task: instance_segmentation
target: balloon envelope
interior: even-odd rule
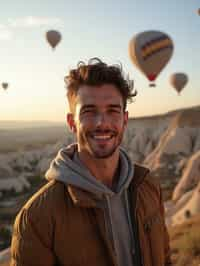
[[[172,56],[174,47],[172,39],[166,34],[162,32],[158,31],[146,31],[140,33],[136,35],[130,40],[129,45],[129,52],[130,58],[133,64],[138,67],[143,74],[147,77],[149,81],[154,81],[162,70],[166,65]]]
[[[175,90],[179,93],[181,92],[187,83],[188,81],[188,76],[184,73],[175,73],[171,75],[170,78],[170,83]]]
[[[8,83],[4,82],[2,84],[3,89],[6,90],[8,87]]]
[[[53,30],[49,30],[51,31],[46,32],[46,38],[48,42],[53,49],[56,47],[61,40],[62,37],[61,36],[60,32]]]

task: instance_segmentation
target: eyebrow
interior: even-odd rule
[[[119,104],[110,104],[109,107],[113,108],[117,108],[121,109],[123,107]]]
[[[88,105],[84,105],[81,109],[81,110],[88,109],[96,108],[96,106],[92,104],[86,104]],[[109,104],[108,107],[111,108],[116,108],[120,109],[123,107],[119,104]]]
[[[81,110],[94,108],[97,106],[90,104],[86,105],[85,105],[81,107]]]

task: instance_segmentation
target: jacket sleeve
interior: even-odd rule
[[[164,242],[165,250],[165,264],[163,265],[168,266],[172,265],[171,259],[170,244],[169,236],[167,228],[165,222],[165,213],[163,201],[162,196],[162,192],[160,187],[160,204],[161,214],[163,218],[164,222],[164,238],[165,244]]]
[[[11,247],[11,262],[10,266],[31,266],[35,265],[40,266],[50,266],[55,265],[55,258],[51,248],[51,242],[50,229],[49,227],[50,225],[48,220],[46,224],[46,228],[44,227],[45,221],[43,216],[40,212],[40,217],[36,214],[31,209],[22,209],[16,218],[14,226]]]

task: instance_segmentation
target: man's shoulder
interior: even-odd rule
[[[54,206],[58,207],[59,205],[63,200],[65,196],[67,191],[66,187],[63,183],[56,181],[51,181],[44,185],[34,194],[32,196],[25,204],[22,208],[23,210],[42,211],[47,211],[51,210],[55,207]]]
[[[55,225],[56,224],[62,225],[61,224],[63,209],[66,203],[64,196],[65,190],[65,185],[59,182],[55,181],[51,181],[43,186],[39,191],[35,193],[21,209],[17,216],[16,216],[13,228],[12,249],[13,256],[15,257],[15,252],[18,252],[22,257],[27,255],[26,254],[22,254],[19,248],[26,246],[28,251],[29,252],[33,252],[29,249],[37,245],[38,251],[40,247],[51,247]]]

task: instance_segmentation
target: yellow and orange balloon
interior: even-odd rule
[[[159,74],[163,69],[166,65],[172,56],[174,48],[173,40],[166,34],[162,32],[158,31],[146,31],[137,34],[130,40],[129,45],[129,52],[130,58],[133,64],[147,77],[150,82],[154,82]],[[155,83],[150,83],[150,86],[155,86]]]

